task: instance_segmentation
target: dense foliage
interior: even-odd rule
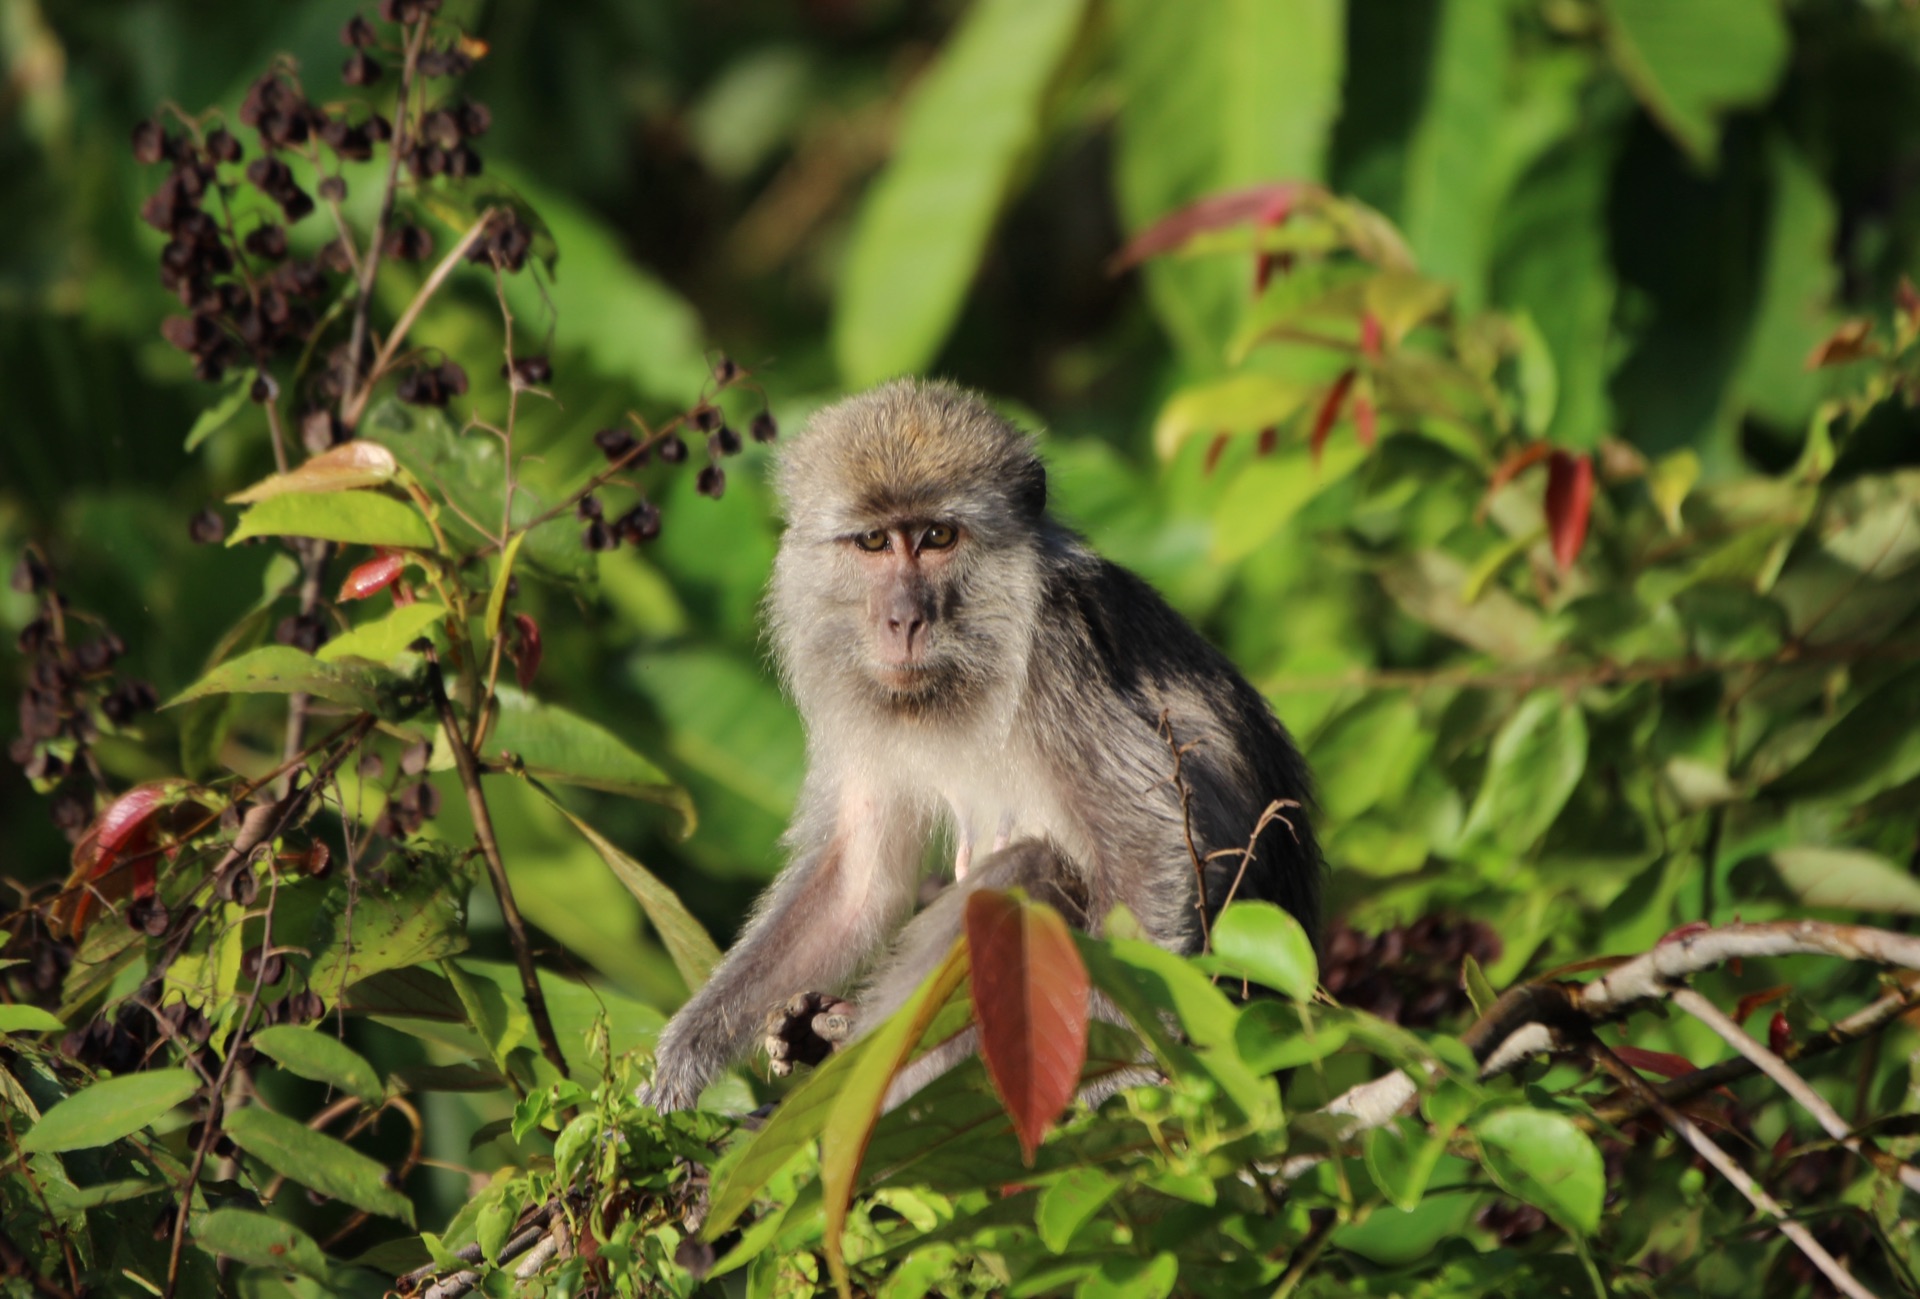
[[[1428,0],[1402,5],[1084,0],[841,3],[120,5],[13,0],[0,24],[10,95],[0,102],[0,360],[11,398],[0,463],[15,736],[0,782],[7,878],[0,977],[0,1285],[11,1294],[694,1294],[1792,1293],[1920,1291],[1916,943],[1895,919],[1920,912],[1920,292],[1920,16],[1877,0]],[[979,385],[1041,434],[1059,510],[1206,629],[1268,695],[1316,767],[1333,917],[1318,947],[1271,907],[1232,907],[1192,961],[1137,941],[1124,914],[1091,939],[1025,899],[992,897],[913,1007],[791,1084],[743,1073],[667,1119],[636,1103],[650,1040],[772,872],[803,760],[799,726],[764,668],[754,613],[774,546],[763,447],[838,393],[919,370]],[[894,1069],[973,1018],[988,1054],[882,1115]],[[1075,1006],[1099,989],[1126,1023],[1007,1018],[1007,1000]],[[1162,1080],[1077,1107],[1072,1092],[1137,1066],[1144,1046]]]

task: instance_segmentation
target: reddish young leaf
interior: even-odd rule
[[[1363,447],[1370,449],[1375,446],[1377,439],[1377,419],[1376,408],[1370,395],[1364,390],[1353,396],[1352,413],[1355,425],[1356,436]]]
[[[1735,1022],[1743,1024],[1758,1009],[1782,998],[1791,992],[1791,985],[1776,985],[1776,986],[1750,994],[1740,999],[1733,1017]]]
[[[1075,1094],[1085,1059],[1089,1009],[1089,978],[1065,922],[1053,909],[984,888],[968,898],[965,921],[970,961],[970,984],[984,1061],[1015,1127],[1027,1163],[1031,1166],[1038,1143]]]
[[[1206,452],[1203,464],[1203,472],[1209,476],[1216,470],[1220,460],[1229,444],[1230,438],[1227,433],[1222,432],[1215,435]]]
[[[1326,192],[1318,186],[1300,182],[1274,182],[1202,198],[1160,219],[1132,239],[1109,263],[1109,273],[1118,274],[1150,258],[1174,251],[1200,234],[1254,222],[1264,226],[1276,224],[1307,199],[1322,197]]]
[[[350,571],[343,582],[337,599],[344,601],[366,598],[392,585],[400,576],[407,562],[404,556],[396,552],[383,549],[372,559],[362,563]]]
[[[1348,369],[1337,378],[1327,391],[1316,414],[1309,441],[1310,450],[1316,466],[1325,442],[1338,417],[1341,406],[1356,377],[1356,370]]]
[[[529,614],[515,612],[514,619],[517,633],[510,653],[515,664],[517,682],[522,690],[529,689],[540,665],[543,649],[541,634],[538,624]]]
[[[1255,253],[1254,293],[1256,297],[1268,286],[1275,271],[1285,273],[1291,270],[1292,258],[1290,254],[1269,252],[1263,249]],[[1284,224],[1292,210],[1293,193],[1290,188],[1274,194],[1256,220],[1262,229]]]
[[[151,896],[154,890],[156,860],[165,847],[155,843],[158,829],[185,829],[173,821],[200,819],[205,810],[197,801],[181,799],[191,785],[177,778],[141,784],[118,797],[104,810],[74,846],[70,877],[51,911],[52,926],[77,938],[84,932],[96,897],[110,901]],[[165,815],[184,805],[184,818]]]
[[[1878,355],[1882,349],[1871,337],[1872,321],[1862,318],[1845,321],[1812,350],[1805,367],[1810,370],[1844,364]]]
[[[1570,567],[1581,551],[1586,537],[1594,487],[1592,458],[1585,454],[1576,456],[1555,449],[1549,460],[1549,475],[1545,499],[1545,511],[1556,562],[1563,571]]]
[[[1648,1050],[1627,1045],[1622,1045],[1612,1048],[1621,1060],[1637,1070],[1654,1073],[1667,1078],[1679,1078],[1696,1072],[1698,1067],[1687,1058],[1671,1053]]]
[[[1256,445],[1257,454],[1263,458],[1272,455],[1277,447],[1279,430],[1276,426],[1270,425],[1262,428],[1259,432]]]
[[[1381,355],[1383,330],[1379,319],[1372,311],[1363,313],[1359,343],[1361,354],[1369,359],[1377,360]]]

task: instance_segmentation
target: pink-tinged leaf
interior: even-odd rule
[[[1342,405],[1356,378],[1356,370],[1348,369],[1337,378],[1325,394],[1317,411],[1310,435],[1309,446],[1314,462],[1318,464],[1322,449],[1339,414]]]
[[[1369,310],[1363,314],[1361,323],[1360,348],[1362,355],[1368,358],[1377,360],[1381,356],[1383,331],[1379,317]]]
[[[1882,348],[1871,338],[1872,322],[1864,317],[1844,321],[1825,339],[1814,347],[1806,363],[1806,368],[1810,370],[1845,364],[1879,355]]]
[[[1012,1122],[1029,1166],[1040,1141],[1074,1096],[1086,1055],[1090,989],[1087,972],[1063,918],[1051,908],[993,890],[980,890],[968,898],[965,921],[970,960],[970,982],[983,1059]]]
[[[1669,931],[1657,940],[1656,946],[1679,942],[1710,931],[1713,927],[1709,922],[1695,921],[1683,924]]]
[[[1788,995],[1791,991],[1791,985],[1778,985],[1747,995],[1740,1000],[1733,1017],[1735,1022],[1743,1024],[1757,1010]]]
[[[239,504],[253,503],[291,493],[325,493],[377,486],[391,481],[399,474],[399,464],[391,451],[378,443],[355,439],[333,447],[311,458],[288,472],[275,474],[227,498],[229,502]]]
[[[1574,455],[1556,449],[1549,459],[1549,476],[1545,499],[1545,511],[1555,559],[1561,570],[1567,570],[1578,556],[1586,539],[1594,486],[1592,457],[1586,454]]]
[[[1787,1055],[1792,1043],[1790,1027],[1785,1013],[1776,1011],[1769,1023],[1768,1037],[1770,1049],[1777,1055]]]
[[[337,599],[343,601],[364,599],[392,585],[400,576],[407,562],[406,557],[393,551],[382,550],[375,558],[362,563],[350,571],[343,582]]]
[[[71,875],[51,911],[52,927],[78,938],[84,930],[96,897],[111,901],[151,896],[154,888],[156,859],[164,849],[155,839],[161,830],[183,830],[206,815],[206,808],[192,796],[192,783],[176,777],[138,785],[116,798],[86,830],[73,849]]]
[[[523,613],[514,613],[516,634],[511,653],[516,669],[516,680],[522,690],[528,690],[540,666],[543,650],[541,634],[538,624],[530,615]]]
[[[1377,439],[1377,414],[1375,404],[1367,391],[1361,391],[1355,395],[1352,405],[1352,415],[1358,440],[1363,447],[1370,449],[1375,446]]]
[[[1118,274],[1148,259],[1174,251],[1201,234],[1251,223],[1269,227],[1285,219],[1304,199],[1324,197],[1325,191],[1315,185],[1302,182],[1275,182],[1202,198],[1160,219],[1132,239],[1109,263],[1109,272]]]
[[[1279,429],[1273,425],[1268,425],[1259,431],[1256,446],[1257,454],[1263,458],[1272,455],[1277,448]]]
[[[1623,1061],[1638,1071],[1654,1073],[1670,1079],[1689,1075],[1697,1071],[1697,1066],[1686,1058],[1672,1053],[1648,1050],[1627,1045],[1614,1047],[1614,1052]]]

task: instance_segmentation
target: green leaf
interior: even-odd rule
[[[1302,1002],[1311,999],[1318,984],[1318,967],[1311,941],[1298,920],[1271,902],[1241,901],[1229,905],[1215,920],[1211,933],[1213,952],[1227,969]]]
[[[95,1082],[49,1108],[19,1142],[23,1153],[48,1152],[55,1153],[103,1146],[142,1129],[193,1095],[202,1086],[199,1077],[188,1069],[178,1068],[141,1072]]]
[[[1242,373],[1181,389],[1163,408],[1154,428],[1154,445],[1161,458],[1171,460],[1187,440],[1196,435],[1211,436],[1220,433],[1249,433],[1286,422],[1325,386],[1310,378],[1254,373]]]
[[[330,662],[289,646],[266,645],[221,663],[161,706],[169,709],[205,696],[232,693],[307,693],[355,709],[391,719],[405,718],[420,707],[411,680],[385,668],[364,662]]]
[[[305,956],[294,958],[296,965],[305,964],[308,986],[330,1005],[337,1003],[344,989],[383,971],[400,970],[465,950],[466,897],[471,885],[471,873],[429,854],[424,848],[405,854],[404,868],[388,871],[386,884],[363,883],[349,910],[347,890],[329,889],[309,922]]]
[[[1531,693],[1505,722],[1494,739],[1483,779],[1461,834],[1462,844],[1491,843],[1511,853],[1525,853],[1542,839],[1567,802],[1585,769],[1589,739],[1582,709],[1557,689],[1547,688]]]
[[[1463,957],[1462,970],[1462,983],[1476,1014],[1484,1014],[1497,999],[1497,994],[1478,961],[1470,954]]]
[[[667,807],[681,814],[683,836],[692,832],[697,818],[687,790],[671,782],[657,765],[631,750],[611,732],[556,705],[547,704],[515,688],[503,685],[495,690],[500,712],[483,743],[483,760],[491,761],[500,755],[512,755],[522,763],[528,773],[560,782],[630,796]],[[435,770],[451,766],[451,751],[443,741],[435,744]]]
[[[1042,1191],[1035,1206],[1035,1223],[1043,1243],[1055,1254],[1064,1253],[1074,1234],[1102,1208],[1120,1190],[1120,1183],[1112,1174],[1099,1167],[1071,1168]]]
[[[314,656],[324,662],[338,662],[352,658],[388,665],[407,652],[409,646],[448,616],[446,608],[436,603],[422,601],[396,607],[384,615],[362,623],[319,647]]]
[[[288,1024],[272,1026],[255,1032],[251,1040],[256,1048],[299,1076],[331,1086],[359,1098],[371,1106],[380,1103],[386,1094],[377,1073],[361,1055],[331,1035],[312,1028]]]
[[[1717,150],[1718,119],[1729,111],[1765,102],[1786,66],[1790,39],[1786,21],[1775,4],[1750,0],[1603,0],[1609,50],[1622,73],[1653,117],[1699,162],[1711,162]]]
[[[1473,1126],[1488,1170],[1505,1191],[1535,1206],[1573,1233],[1590,1236],[1597,1230],[1605,1191],[1603,1159],[1587,1135],[1564,1115],[1523,1107],[1513,1107],[1485,1113]]]
[[[61,1020],[45,1010],[35,1006],[16,1003],[0,1004],[0,1033],[39,1033],[64,1031],[65,1026]]]
[[[213,1254],[255,1265],[293,1271],[325,1282],[329,1269],[324,1254],[312,1237],[292,1223],[255,1211],[224,1207],[194,1219],[191,1232],[197,1245]]]
[[[484,639],[490,642],[498,635],[504,612],[507,593],[509,589],[515,560],[527,534],[523,532],[517,532],[508,541],[502,553],[496,577],[487,602],[484,623]]]
[[[1082,1280],[1075,1290],[1075,1299],[1162,1299],[1171,1294],[1179,1275],[1179,1261],[1173,1253],[1161,1252],[1147,1258],[1123,1254],[1106,1256],[1101,1263],[1099,1272]]]
[[[862,207],[849,247],[833,328],[834,351],[842,377],[851,388],[923,369],[933,360],[959,312],[994,221],[1011,185],[1013,172],[1038,137],[1043,96],[1082,19],[1086,0],[980,0],[969,8],[933,68],[917,86],[906,108],[894,157]]]
[[[586,839],[638,901],[663,943],[690,991],[701,987],[721,957],[718,949],[702,924],[688,911],[675,893],[644,867],[560,803],[552,794],[536,781],[531,783]]]
[[[383,1183],[388,1170],[383,1165],[332,1137],[313,1130],[294,1119],[256,1107],[246,1107],[227,1114],[224,1131],[240,1148],[278,1173],[302,1185],[367,1212],[396,1218],[412,1227],[414,1220],[412,1201]]]
[[[227,389],[215,403],[201,412],[187,434],[182,450],[190,453],[209,437],[227,427],[250,402],[250,394],[256,371],[250,368],[235,373],[228,382]]]
[[[1854,849],[1803,846],[1775,850],[1767,859],[1781,878],[1806,906],[1901,914],[1920,914],[1920,881],[1878,854]]]
[[[320,452],[288,471],[274,474],[227,498],[231,504],[252,504],[286,494],[334,493],[382,485],[395,480],[402,471],[391,449],[373,440],[356,439]]]
[[[431,552],[435,547],[434,535],[416,508],[376,491],[356,490],[326,493],[292,493],[276,495],[251,506],[240,517],[227,543],[231,546],[251,536],[291,536],[317,538],[348,544],[397,547]]]
[[[1336,1012],[1307,1012],[1304,1007],[1266,998],[1254,999],[1242,1008],[1234,1033],[1235,1048],[1248,1068],[1258,1074],[1270,1074],[1328,1058],[1347,1043],[1351,1026]]]
[[[1806,757],[1766,786],[1766,793],[1772,797],[1833,799],[1852,806],[1863,802],[1884,790],[1898,786],[1920,775],[1920,729],[1912,721],[1920,712],[1920,671],[1909,670],[1890,679],[1865,694],[1840,721],[1825,734]]]
[[[1225,565],[1240,562],[1266,543],[1315,497],[1350,476],[1367,458],[1368,450],[1352,435],[1334,437],[1325,445],[1317,464],[1308,447],[1297,442],[1248,463],[1235,477],[1215,510],[1215,536],[1211,556],[1214,562]]]
[[[1446,1148],[1446,1135],[1432,1132],[1416,1120],[1401,1117],[1386,1125],[1370,1130],[1364,1139],[1364,1158],[1370,1176],[1392,1204],[1404,1211],[1411,1211],[1421,1202],[1433,1172]]]

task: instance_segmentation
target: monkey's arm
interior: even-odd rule
[[[756,1044],[769,1012],[798,990],[841,986],[892,933],[910,905],[918,860],[919,821],[904,807],[884,805],[859,790],[820,796],[804,793],[792,836],[796,856],[758,901],[747,927],[710,978],[663,1029],[655,1050],[655,1079],[641,1097],[662,1111],[691,1107],[707,1084]]]

